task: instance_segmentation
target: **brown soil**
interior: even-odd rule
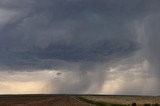
[[[4,97],[6,98],[1,97],[0,100],[0,106],[93,106],[93,105],[80,101],[73,96],[52,96],[48,97],[6,97],[8,98]]]

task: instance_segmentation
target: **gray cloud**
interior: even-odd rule
[[[137,40],[140,35],[136,33],[137,29],[134,26],[135,22],[140,21],[144,19],[149,15],[153,13],[159,13],[159,8],[158,4],[160,4],[159,0],[153,0],[151,5],[151,0],[130,0],[126,1],[122,0],[116,1],[118,0],[91,0],[93,1],[85,0],[26,0],[28,1],[22,0],[0,0],[0,13],[2,9],[3,11],[7,15],[3,15],[4,18],[0,20],[0,70],[21,70],[23,71],[30,70],[34,71],[46,69],[61,69],[73,71],[77,70],[79,72],[93,72],[93,76],[86,75],[77,83],[71,83],[71,85],[76,86],[71,91],[82,93],[94,84],[91,80],[94,75],[97,80],[98,81],[94,81],[95,85],[102,86],[104,81],[104,77],[100,78],[97,73],[99,70],[100,71],[100,76],[103,76],[104,67],[111,67],[121,63],[118,61],[130,57],[134,54],[139,50],[144,50],[141,44],[143,42]],[[148,30],[150,35],[154,33],[155,37],[149,36],[149,49],[145,50],[150,54],[149,58],[150,57],[153,64],[157,64],[158,59],[152,60],[153,59],[160,56],[152,52],[151,48],[155,45],[159,45],[154,43],[154,41],[157,36],[157,26],[155,26],[155,30]],[[59,92],[70,92],[70,87],[66,88],[62,86],[67,82],[57,78],[57,86],[59,86]],[[148,23],[149,29],[154,29],[150,27],[150,23]],[[144,55],[145,59],[148,59],[146,54]],[[156,23],[159,19],[155,18]],[[130,60],[127,64],[131,64]],[[155,66],[159,69],[159,68],[158,65]],[[159,72],[158,70],[153,73]],[[98,71],[94,71],[92,70],[98,70]],[[158,39],[155,40],[158,42]],[[123,62],[120,64],[124,64]],[[7,19],[6,21],[5,16]]]
[[[144,18],[144,19],[141,23],[140,30],[138,31],[139,36],[141,36],[141,40],[142,38],[144,42],[142,43],[143,45],[143,53],[145,58],[150,62],[150,66],[148,70],[150,70],[149,73],[148,77],[153,77],[158,79],[152,84],[155,84],[153,89],[156,90],[153,92],[158,92],[156,93],[160,94],[160,90],[159,89],[160,85],[159,83],[160,77],[159,79],[160,71],[159,63],[160,61],[160,57],[159,55],[160,51],[159,42],[160,38],[159,33],[159,29],[158,31],[160,24],[159,22],[160,18],[160,13],[158,12],[153,13],[155,14],[150,14]]]
[[[8,5],[22,12],[16,18],[14,21],[5,25],[0,32],[1,32],[0,48],[1,54],[0,53],[1,61],[1,65],[12,68],[30,67],[31,68],[38,67],[42,68],[42,67],[46,68],[51,67],[53,63],[50,61],[60,60],[70,62],[82,62],[89,61],[93,62],[100,61],[108,61],[111,59],[116,58],[127,55],[132,52],[136,50],[137,46],[135,36],[127,30],[125,30],[125,23],[123,18],[113,18],[118,15],[113,12],[107,14],[107,12],[114,11],[118,13],[119,6],[123,5],[125,4],[117,3],[115,4],[118,5],[116,8],[111,8],[109,5],[114,5],[115,3],[102,1],[98,2],[79,1],[75,2],[71,1],[39,1],[39,3],[28,1],[29,2],[22,1],[17,4],[15,3],[19,1],[12,2],[8,1],[2,1],[2,5],[6,6],[7,9],[10,9]],[[31,8],[24,8],[23,4],[28,6]],[[105,5],[101,5],[104,3],[109,7],[107,9]],[[133,16],[129,14],[128,17]],[[47,64],[44,63],[48,60]],[[125,15],[128,15],[126,11]],[[23,12],[26,12],[25,15]],[[22,7],[18,5],[22,5]]]
[[[52,80],[47,84],[49,93],[54,93],[71,94],[75,94],[88,93],[92,93],[99,92],[102,88],[102,87],[104,80],[105,76],[105,72],[103,71],[99,72],[95,72],[91,73],[89,71],[87,72],[71,72],[63,76],[63,74],[61,79],[61,76],[59,76],[56,78]],[[51,90],[54,88],[56,90]],[[63,77],[65,77],[65,81],[64,79]]]

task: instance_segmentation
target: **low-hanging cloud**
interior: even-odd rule
[[[91,2],[83,1],[79,1],[79,3],[70,1],[53,1],[48,0],[43,5],[43,1],[40,1],[37,5],[36,1],[30,2],[26,2],[22,1],[16,5],[15,2],[1,2],[5,6],[6,4],[6,9],[10,9],[7,5],[11,5],[11,7],[21,11],[15,18],[13,22],[9,22],[4,25],[1,31],[0,54],[1,59],[0,64],[1,66],[9,68],[34,68],[49,68],[56,63],[51,61],[59,61],[74,62],[78,62],[82,63],[87,61],[91,62],[95,62],[108,61],[112,59],[127,55],[137,50],[137,43],[135,38],[134,40],[134,35],[127,30],[125,30],[125,23],[122,17],[114,19],[107,15],[109,14],[104,14],[105,11],[116,11],[118,12],[117,8],[105,9],[100,13],[101,6],[99,7],[103,2],[108,4],[109,2],[100,1],[95,4],[95,1]],[[24,9],[23,7],[19,7],[19,5],[28,5],[32,9],[28,8]],[[90,8],[86,7],[82,8],[83,4],[89,6]],[[55,5],[64,6],[63,9]],[[118,19],[120,22],[114,22]],[[116,16],[116,14],[112,14],[110,15]],[[28,12],[24,14],[25,10]],[[91,6],[90,3],[94,3]],[[79,7],[75,7],[76,4]],[[96,7],[97,13],[95,10]],[[122,5],[121,3],[118,5]],[[35,5],[35,7],[32,6]]]
[[[153,84],[155,88],[151,88],[153,89],[159,94],[160,93],[159,86],[160,88],[159,79],[160,81],[159,77],[160,73],[159,60],[160,60],[159,53],[160,53],[159,42],[160,38],[159,37],[159,29],[158,31],[160,24],[159,22],[160,18],[160,13],[158,12],[153,13],[155,14],[150,14],[144,18],[144,19],[141,23],[139,27],[138,33],[142,41],[142,38],[144,42],[142,43],[143,45],[143,53],[142,53],[147,60],[149,61],[150,65],[151,66],[147,69],[151,71],[148,72],[149,75],[147,76],[151,78],[156,78],[156,79]],[[158,88],[157,90],[154,89]]]

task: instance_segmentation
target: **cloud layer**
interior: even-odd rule
[[[26,0],[1,0],[0,3],[0,71],[17,72],[35,71],[37,72],[45,70],[52,70],[54,69],[61,73],[62,77],[51,79],[48,83],[51,89],[53,89],[55,85],[58,87],[53,90],[49,90],[50,93],[80,93],[97,92],[103,89],[104,83],[107,80],[111,80],[109,72],[111,67],[116,69],[119,65],[123,65],[123,70],[127,69],[128,70],[132,69],[137,64],[143,64],[146,60],[150,66],[147,70],[152,70],[147,72],[150,77],[156,79],[152,82],[157,82],[160,69],[158,65],[159,61],[159,30],[158,32],[159,24],[159,6],[160,2],[157,0],[149,1],[151,0],[129,0],[125,1],[121,0],[91,0],[93,1],[85,0]],[[136,94],[136,91],[140,89],[137,85],[137,90],[128,90],[128,93]],[[157,84],[155,88],[159,88],[160,84]],[[75,79],[78,78],[77,82],[71,81]],[[115,73],[115,77],[120,74]],[[127,87],[123,89],[132,89]],[[72,76],[66,78],[64,76]],[[143,70],[140,70],[143,74]],[[118,90],[122,92],[124,91]]]
[[[118,15],[111,11],[119,12],[119,6],[126,5],[121,3],[113,3],[110,1],[107,2],[103,1],[95,2],[97,1],[88,2],[90,1],[52,1],[48,0],[44,2],[42,0],[38,3],[35,1],[27,1],[29,2],[22,1],[16,5],[16,1],[12,2],[11,1],[5,2],[2,1],[2,5],[4,5],[4,13],[3,17],[12,18],[6,22],[6,18],[2,19],[2,24],[7,23],[2,26],[1,33],[1,44],[0,48],[1,54],[0,53],[1,60],[0,62],[2,66],[12,68],[23,68],[27,67],[34,68],[47,68],[51,67],[55,63],[51,61],[57,60],[56,63],[60,60],[68,62],[78,62],[82,63],[86,61],[95,62],[108,61],[112,59],[127,55],[135,51],[137,47],[135,36],[128,30],[126,30],[125,25],[128,20],[124,20],[123,16],[118,18],[114,17]],[[109,5],[119,5],[115,8],[111,8]],[[29,6],[31,8],[24,8],[19,5]],[[128,17],[131,18],[132,14],[129,14]],[[16,14],[13,20],[12,15]],[[123,14],[127,15],[127,11]],[[14,13],[16,9],[17,13]],[[14,9],[9,9],[12,7]]]

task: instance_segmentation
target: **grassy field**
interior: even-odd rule
[[[137,105],[138,106],[144,106],[145,103],[145,106],[152,106],[148,104],[153,104],[157,103],[160,104],[160,97],[141,96],[111,96],[93,95],[4,95],[6,96],[2,95],[0,97],[0,106],[131,106],[132,103],[136,103]],[[160,105],[156,105],[156,106],[160,106]]]
[[[155,103],[160,104],[160,96],[152,97],[154,96],[80,96],[82,97],[81,99],[91,100],[89,101],[92,102],[96,102],[110,104],[115,104],[128,105],[132,105],[130,104],[135,103],[140,106],[145,105],[157,104]]]

